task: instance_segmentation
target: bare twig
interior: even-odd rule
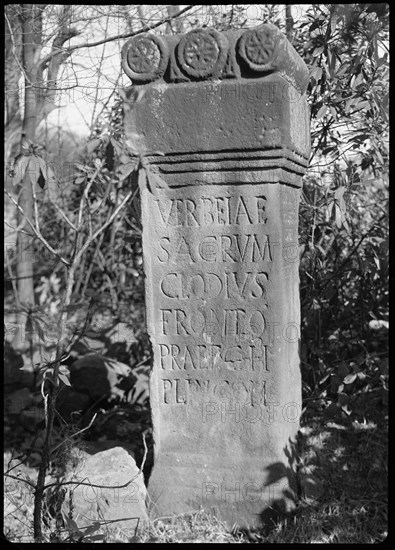
[[[82,277],[84,279],[84,283],[81,292],[81,296],[84,296],[89,283],[93,268],[95,260],[102,243],[104,237],[104,233],[102,233],[99,238],[89,266],[87,272],[81,269],[80,277],[78,283],[78,291],[81,284]],[[76,291],[77,293],[77,288]]]
[[[21,481],[27,484],[33,488],[34,490],[35,488],[35,484],[23,478],[15,476],[11,474],[7,473],[3,474],[7,477],[20,481]]]
[[[99,168],[97,167],[95,171],[90,178],[84,190],[80,200],[77,227],[79,231],[82,225],[83,209],[85,201],[87,201],[88,197],[89,191],[95,180],[99,172]]]
[[[39,225],[39,216],[37,198],[34,181],[32,181],[30,177],[29,178],[25,178],[29,180],[31,185],[34,209],[34,217],[35,225],[37,232],[37,233],[41,234],[40,228]]]
[[[49,395],[45,394],[44,389],[46,380],[45,373],[44,374],[43,379],[41,384],[40,387],[40,391],[43,398],[44,407],[44,411],[45,425],[47,428],[48,410],[48,396]]]
[[[131,222],[127,216],[125,216],[125,220],[128,225],[139,234],[143,233],[142,232],[141,229],[132,222]]]
[[[69,439],[73,438],[88,430],[92,425],[95,419],[96,419],[97,413],[95,413],[90,422],[89,425],[74,433],[69,436]],[[64,445],[64,441],[63,441],[51,450],[51,454],[55,452],[56,450]]]
[[[50,201],[57,211],[70,227],[76,232],[79,230],[77,228],[65,213],[54,201]]]
[[[95,114],[96,108],[98,104],[98,100],[100,87],[99,85],[100,75],[102,72],[102,67],[104,59],[105,51],[106,47],[106,43],[104,43],[103,46],[100,60],[96,67],[97,72],[98,76],[97,83],[95,91],[95,96],[93,102],[94,107],[92,111],[91,122],[92,129],[94,124],[95,118]],[[106,20],[106,24],[104,32],[104,36],[107,36],[108,31],[109,17],[107,16]]]
[[[15,227],[10,224],[6,221],[4,220],[5,225],[6,225],[12,229],[16,232],[19,232],[24,234],[30,237],[35,237],[32,234],[27,232],[20,228],[24,226],[24,222],[23,222],[17,227]]]
[[[81,229],[84,224],[83,219],[83,215],[84,205],[88,198],[89,191],[95,180],[99,172],[100,167],[97,167],[95,171],[91,176],[84,190],[80,200],[78,216],[77,221],[77,230],[74,249],[73,264],[76,267],[77,264],[75,260],[81,245],[82,235]],[[80,254],[77,261],[78,261],[81,255]]]
[[[5,192],[24,217],[24,218],[32,229],[35,235],[53,255],[57,257],[65,266],[70,266],[70,262],[61,256],[48,242],[42,235],[41,233],[35,226],[19,204],[6,189]]]
[[[139,189],[129,192],[118,206],[110,217],[105,223],[102,227],[101,227],[86,241],[82,247],[76,254],[73,261],[78,261],[82,255],[85,251],[96,238],[109,226],[120,211],[128,201],[133,199],[136,194],[138,190]]]
[[[156,28],[172,20],[173,16],[167,17],[154,24],[146,26],[141,29],[137,31],[120,34],[91,43],[79,44],[70,47],[65,51],[69,54],[75,50],[83,48],[88,48],[93,47],[104,44],[104,43],[122,39],[130,38],[137,35],[147,32]],[[196,7],[200,7],[196,5],[189,5],[184,8],[178,13],[178,17]],[[55,54],[51,53],[43,59],[42,63],[46,63]]]

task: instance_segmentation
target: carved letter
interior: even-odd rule
[[[174,344],[171,344],[171,349],[172,365],[173,371],[176,367],[177,368],[181,370],[183,368],[176,360],[176,356],[178,357],[180,353],[180,347]]]
[[[270,247],[267,235],[252,235],[253,241],[252,261],[258,261],[260,260],[265,261],[272,261]],[[261,243],[259,242],[260,238],[262,241]]]
[[[268,277],[267,273],[263,272],[260,272],[256,274],[256,275],[253,282],[256,284],[258,288],[252,288],[251,293],[251,297],[258,298],[262,297],[266,289],[266,285],[268,281]]]
[[[195,213],[196,207],[196,205],[194,201],[190,199],[186,199],[185,203],[186,211],[186,225],[188,226],[192,226],[194,225],[199,226],[199,223]],[[191,220],[191,223],[188,223],[188,220]]]
[[[235,217],[235,221],[233,222],[237,225],[241,225],[240,224],[239,220],[240,216],[247,216],[247,217],[248,222],[246,223],[252,224],[252,220],[250,216],[242,196],[240,196],[238,200],[238,202]]]
[[[185,256],[185,255],[189,256],[190,261],[194,263],[194,259],[192,257],[190,249],[190,243],[184,238],[186,237],[181,237],[178,248],[176,254],[178,260],[180,255],[181,256]]]
[[[164,362],[164,358],[168,356],[170,352],[170,350],[168,346],[164,344],[159,344],[160,350],[160,362],[161,368],[165,369]],[[166,351],[166,353],[163,352]]]
[[[158,200],[155,201],[158,207],[159,212],[162,220],[166,228],[167,226],[169,221],[171,209],[172,209],[172,200],[170,203],[167,215],[166,217],[165,212],[165,207],[163,202]]]
[[[229,225],[230,223],[229,201],[229,197],[225,197],[223,198],[216,198],[217,213],[218,219],[218,225]]]
[[[258,222],[263,224],[266,223],[267,218],[265,209],[266,207],[266,197],[262,196],[258,197],[256,197],[257,204]]]
[[[172,381],[168,379],[164,379],[162,380],[163,384],[163,393],[164,391],[163,399],[165,404],[169,404],[170,402],[170,400],[169,393],[172,387]]]
[[[176,334],[179,335],[188,335],[191,333],[190,332],[185,324],[186,313],[182,310],[175,310],[176,318]],[[181,331],[183,330],[184,332]]]
[[[165,243],[166,245],[166,246],[170,246],[170,239],[166,237],[162,237],[159,242],[159,245],[162,249],[167,255],[164,259],[162,258],[158,255],[157,257],[159,261],[159,262],[164,263],[168,262],[170,257],[170,253],[169,252],[165,247]]]
[[[172,310],[169,310],[165,309],[167,310],[160,310],[161,312],[162,331],[162,332],[164,335],[168,334],[167,329],[167,327],[169,320],[168,318],[170,314],[171,316]],[[165,315],[168,314],[167,316]]]
[[[164,295],[169,298],[179,298],[179,293],[175,287],[178,278],[178,274],[174,273],[170,273],[165,276],[161,282],[161,288],[163,295]],[[175,281],[171,282],[169,278],[175,278]]]
[[[207,236],[199,245],[199,252],[200,256],[204,261],[211,262],[215,262],[217,258],[218,249],[218,245],[216,241],[216,236]]]

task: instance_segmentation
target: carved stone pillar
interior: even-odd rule
[[[163,516],[206,508],[232,524],[257,526],[270,506],[292,507],[295,493],[294,446],[301,410],[301,383],[299,361],[300,308],[299,291],[298,204],[303,175],[307,167],[310,146],[308,109],[305,94],[308,78],[307,67],[280,31],[274,25],[266,24],[253,29],[222,32],[203,28],[178,36],[139,35],[130,39],[122,49],[122,66],[136,87],[144,91],[126,119],[126,132],[137,134],[149,168],[147,181],[142,186],[143,245],[146,280],[147,323],[154,354],[150,395],[154,432],[154,466],[148,488],[155,515]]]

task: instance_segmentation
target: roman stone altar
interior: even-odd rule
[[[148,488],[152,512],[157,516],[169,516],[202,508],[213,512],[233,526],[258,525],[267,510],[279,505],[286,509],[292,508],[296,487],[293,446],[299,426],[301,407],[301,381],[299,359],[300,316],[298,261],[298,201],[309,154],[309,113],[305,95],[308,79],[308,68],[281,32],[269,23],[252,29],[223,32],[203,28],[177,36],[137,35],[124,44],[121,65],[139,91],[138,100],[129,111],[125,126],[126,135],[138,135],[143,154],[140,182],[142,201],[143,242],[146,289],[147,324],[154,353],[150,384],[150,394],[154,434],[154,465]]]

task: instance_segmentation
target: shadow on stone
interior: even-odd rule
[[[298,473],[299,463],[298,465],[302,443],[303,436],[299,431],[295,441],[289,438],[287,446],[283,448],[284,453],[288,460],[288,466],[281,462],[276,462],[266,467],[265,471],[268,475],[265,485],[268,489],[270,501],[270,505],[266,507],[259,515],[260,525],[252,528],[237,528],[237,532],[244,534],[252,542],[257,542],[257,533],[259,533],[259,537],[267,537],[273,531],[280,520],[293,517],[295,515],[300,495],[300,486]]]

